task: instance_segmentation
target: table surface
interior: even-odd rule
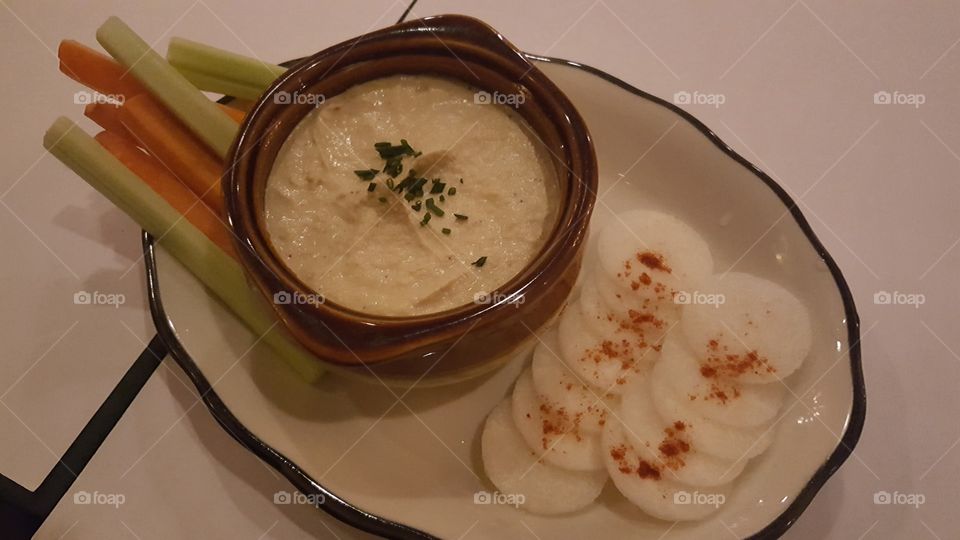
[[[853,455],[819,494],[786,538],[954,538],[960,529],[954,484],[960,475],[960,391],[960,333],[955,315],[960,296],[956,273],[960,267],[960,100],[960,4],[939,3],[792,1],[699,3],[616,0],[489,2],[419,0],[410,17],[456,12],[483,18],[524,50],[591,64],[667,100],[677,92],[722,96],[722,104],[685,105],[736,150],[768,172],[793,195],[851,284],[862,319],[863,355],[869,399],[867,426]],[[274,61],[297,57],[398,20],[410,0],[355,2],[250,2],[241,9],[223,0],[180,0],[140,5],[99,0],[81,3],[21,0],[1,3],[0,62],[6,72],[0,90],[4,113],[0,186],[0,234],[8,255],[0,263],[4,303],[0,316],[0,339],[7,349],[0,367],[0,472],[31,491],[38,486],[155,333],[147,309],[138,227],[41,149],[41,133],[57,115],[82,118],[71,96],[80,88],[57,72],[55,49],[64,37],[94,43],[94,30],[109,14],[119,15],[161,51],[171,36],[184,36]],[[178,367],[166,358],[38,532],[40,538],[351,538],[364,536],[307,505],[274,505],[273,493],[292,490],[283,478],[233,441],[213,420]],[[121,494],[121,506],[74,504],[73,493]],[[876,492],[918,495],[920,506],[874,504]],[[120,306],[75,304],[74,295],[81,292],[114,294]],[[911,303],[876,304],[874,295],[887,291]],[[875,103],[875,92],[890,92],[892,104]]]

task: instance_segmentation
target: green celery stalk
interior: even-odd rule
[[[221,158],[225,158],[238,130],[237,124],[188,80],[175,69],[120,19],[111,16],[97,31],[97,40],[113,57],[130,71],[150,92],[182,121]]]
[[[212,92],[241,99],[253,101],[258,99],[263,94],[264,88],[249,85],[239,81],[220,79],[215,76],[205,72],[183,67],[175,68],[188,80],[199,89],[203,91]]]
[[[318,360],[294,341],[281,326],[255,291],[251,290],[238,263],[212,242],[131,171],[74,123],[65,117],[59,117],[44,135],[44,147],[157,239],[158,243],[176,258],[235,314],[241,321],[295,370],[306,382],[314,382],[322,375],[323,369]]]
[[[279,66],[197,42],[181,38],[172,38],[167,51],[167,59],[170,64],[201,90],[219,93],[245,99],[256,100],[286,69]]]

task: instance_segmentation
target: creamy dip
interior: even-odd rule
[[[265,202],[266,228],[276,251],[295,274],[331,302],[366,313],[394,316],[422,315],[471,303],[484,293],[495,290],[520,272],[542,248],[555,224],[559,189],[554,163],[530,126],[510,107],[475,98],[476,90],[460,83],[439,77],[406,75],[383,78],[360,84],[326,100],[299,123],[281,148],[267,182]],[[375,143],[399,144],[402,138],[419,154],[402,157],[402,172],[390,181],[396,186],[414,169],[416,177],[426,178],[422,196],[407,200],[402,192],[387,186],[389,175],[380,171],[369,181],[354,171],[383,170],[386,161],[374,147]],[[446,185],[440,193],[430,193],[436,178]],[[443,215],[426,207],[428,198]]]

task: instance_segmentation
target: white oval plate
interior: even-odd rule
[[[533,531],[541,538],[656,538],[669,530],[672,539],[779,536],[793,523],[826,480],[846,459],[859,437],[865,417],[865,394],[860,363],[858,319],[850,292],[836,266],[787,194],[761,171],[730,149],[694,117],[605,73],[567,61],[531,56],[575,104],[592,130],[600,167],[600,185],[592,230],[618,212],[633,208],[657,208],[679,215],[708,239],[720,272],[732,266],[784,284],[806,301],[814,322],[814,347],[802,369],[787,380],[791,391],[771,449],[750,463],[723,507],[705,522],[677,524],[652,519],[633,507],[608,484],[598,503],[580,512],[558,517],[532,516],[505,504],[475,504],[476,494],[494,490],[483,474],[479,456],[479,433],[486,415],[505,394],[528,359],[520,358],[479,381],[406,393],[327,374],[316,386],[305,384],[265,347],[170,256],[144,238],[151,306],[157,329],[176,360],[196,384],[211,412],[231,435],[287,477],[301,492],[324,495],[323,509],[357,527],[389,537],[406,538],[443,537],[500,538],[523,537]]]

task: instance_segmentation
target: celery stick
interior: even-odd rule
[[[237,133],[238,127],[236,123],[157,53],[122,21],[116,17],[111,17],[97,30],[97,40],[114,58],[128,69],[148,90],[221,157],[225,157]]]
[[[157,238],[160,245],[176,258],[232,311],[255,335],[259,336],[306,381],[315,382],[324,371],[319,361],[292,339],[269,311],[262,298],[250,288],[238,263],[225,253],[185,219],[160,196],[69,119],[62,117],[54,122],[44,136],[44,147],[133,219],[145,230]]]
[[[258,98],[286,69],[282,67],[264,62],[225,50],[182,38],[172,38],[167,51],[167,61],[202,90],[253,100]]]
[[[202,71],[197,71],[186,67],[174,66],[182,75],[199,89],[203,91],[212,92],[247,100],[256,100],[262,95],[265,87],[251,86],[240,81],[221,79]]]

